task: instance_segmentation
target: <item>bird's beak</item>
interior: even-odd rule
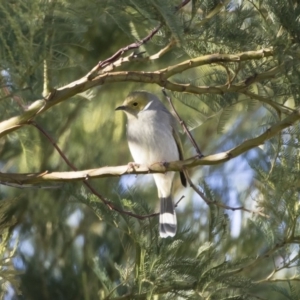
[[[115,111],[120,110],[125,110],[126,108],[126,106],[122,105],[120,107],[119,105],[116,109],[115,107]]]

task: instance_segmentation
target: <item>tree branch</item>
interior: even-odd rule
[[[150,32],[146,37],[139,41],[131,44],[118,50],[115,54],[103,61],[100,61],[98,65],[88,74],[88,78],[92,80],[92,75],[96,74],[101,68],[104,68],[115,62],[117,60],[126,52],[130,50],[137,49],[142,45],[149,41],[159,30],[162,26],[162,24],[160,24]]]
[[[282,278],[278,278],[268,279],[268,278],[258,281],[254,282],[257,284],[267,283],[282,282],[299,281],[300,281],[300,277],[293,276],[293,277]]]
[[[157,216],[160,213],[154,213],[147,215],[140,215],[133,213],[134,212],[124,210],[118,207],[112,202],[107,199],[95,189],[94,190],[93,186],[87,181],[88,177],[87,175],[83,183],[95,196],[97,196],[109,209],[114,210],[122,214],[125,214],[136,218],[142,220],[151,217]],[[53,138],[40,126],[36,123],[34,122],[29,123],[34,126],[36,128],[50,141],[53,146],[58,152],[62,158],[71,169],[76,172],[77,168],[72,164],[64,154],[63,152],[58,146],[55,142]],[[178,204],[182,198],[176,203],[176,207]],[[46,171],[45,174],[47,173]]]
[[[297,110],[279,122],[273,125],[262,134],[255,138],[250,139],[243,142],[239,145],[227,151],[203,157],[202,158],[194,157],[181,161],[177,161],[165,163],[158,162],[149,166],[143,165],[138,166],[134,170],[128,167],[129,165],[112,167],[108,166],[102,168],[78,171],[70,172],[48,172],[48,171],[37,173],[25,173],[21,174],[17,173],[0,173],[0,181],[4,183],[25,184],[35,184],[49,181],[63,182],[80,181],[92,178],[115,177],[127,174],[139,174],[160,173],[164,173],[168,171],[180,171],[186,168],[191,168],[203,165],[216,165],[227,161],[242,154],[251,149],[263,144],[267,140],[273,137],[289,126],[300,120],[300,110]]]
[[[246,90],[241,92],[242,93],[247,96],[251,98],[267,104],[274,108],[277,112],[281,112],[285,114],[289,114],[294,111],[294,110],[288,107],[274,101],[273,101],[267,97],[261,96],[259,95]]]
[[[163,23],[161,23],[155,27],[148,35],[139,41],[136,42],[126,46],[120,49],[114,54],[110,57],[104,60],[105,61],[100,61],[89,73],[87,76],[90,79],[97,74],[98,71],[106,67],[108,67],[117,61],[117,60],[122,61],[122,57],[121,56],[125,53],[131,50],[137,49],[142,45],[146,43],[163,27]],[[187,5],[190,1],[191,0],[183,0],[181,4],[175,7],[175,11],[177,12],[182,8]]]
[[[262,210],[251,210],[246,208],[242,206],[238,207],[233,207],[217,202],[209,200],[202,191],[198,189],[198,188],[192,181],[188,173],[184,169],[184,173],[187,180],[190,186],[204,201],[207,205],[215,205],[224,209],[229,210],[235,211],[238,210],[242,210],[251,213],[255,213],[265,217],[269,217],[267,215],[262,212]],[[181,125],[183,127],[184,131],[189,138],[196,151],[198,155],[198,159],[204,157],[197,144],[187,127],[185,123],[181,118],[175,108],[172,101],[171,97],[169,97],[164,89],[163,88],[163,93],[164,95],[167,99],[172,109],[176,116],[178,121]]]
[[[181,118],[175,108],[173,104],[172,100],[167,94],[164,88],[162,91],[164,95],[167,99],[176,117],[178,122],[179,122],[183,129],[186,134],[190,140],[196,151],[199,157],[200,158],[204,156],[200,150],[199,146],[197,144],[192,135],[188,129],[185,123]]]
[[[176,43],[175,40],[172,39],[166,46],[156,53],[150,56],[146,56],[144,57],[141,55],[144,53],[137,53],[133,52],[129,55],[125,57],[122,57],[113,63],[104,68],[101,72],[101,74],[112,71],[116,68],[126,63],[138,62],[142,62],[153,61],[160,58],[174,47]]]
[[[192,189],[199,195],[208,206],[213,205],[217,206],[226,210],[236,211],[237,210],[241,210],[249,213],[256,214],[257,214],[263,217],[269,218],[269,216],[267,214],[263,213],[262,209],[256,210],[254,210],[248,209],[243,206],[235,207],[229,206],[220,202],[212,201],[208,199],[202,191],[198,189],[198,188],[192,181],[190,177],[187,173],[185,173],[187,180]]]
[[[237,85],[209,86],[199,87],[188,84],[184,84],[172,83],[166,79],[171,76],[189,69],[208,64],[222,62],[232,62],[259,59],[273,55],[273,49],[264,49],[262,50],[244,52],[232,55],[218,54],[209,55],[189,60],[173,66],[155,71],[149,72],[132,71],[110,72],[98,75],[92,79],[89,78],[89,74],[65,86],[52,91],[45,99],[37,100],[28,107],[25,113],[7,120],[0,123],[0,137],[1,137],[25,125],[37,115],[44,112],[53,106],[80,93],[96,86],[114,82],[134,82],[153,83],[170,90],[184,92],[200,94],[212,93],[217,94],[222,94],[228,92],[238,92],[247,86],[243,83]],[[274,76],[273,72],[270,76]],[[264,75],[263,79],[267,79]]]
[[[189,69],[205,65],[207,64],[218,63],[238,62],[250,60],[255,60],[273,56],[273,49],[269,48],[265,48],[257,51],[249,51],[241,53],[233,54],[212,54],[199,57],[194,59],[190,59],[176,65],[168,67],[164,69],[160,70],[160,72],[164,73],[164,78],[168,78],[174,75],[185,71]]]

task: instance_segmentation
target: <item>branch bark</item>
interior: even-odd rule
[[[0,182],[18,184],[36,184],[44,182],[66,182],[87,180],[91,178],[116,177],[127,174],[139,174],[160,173],[164,173],[168,171],[180,171],[186,168],[191,168],[206,165],[216,165],[227,161],[242,154],[251,149],[263,144],[267,140],[273,137],[289,126],[300,120],[300,110],[296,110],[280,122],[273,125],[262,134],[255,138],[250,139],[243,142],[239,145],[227,151],[207,156],[201,158],[195,157],[190,158],[183,161],[177,161],[166,163],[158,162],[149,166],[141,165],[133,170],[128,165],[111,167],[110,166],[94,169],[70,172],[48,172],[48,171],[37,173],[25,173],[21,174],[17,173],[0,173]]]
[[[236,85],[208,86],[193,86],[189,84],[183,84],[173,83],[167,79],[186,70],[205,65],[215,63],[238,62],[256,59],[260,59],[273,56],[273,49],[263,49],[261,50],[244,52],[232,55],[218,54],[208,55],[193,59],[190,59],[170,67],[150,72],[131,71],[111,72],[100,74],[91,79],[89,73],[83,77],[65,86],[52,91],[43,99],[37,100],[28,107],[25,113],[7,120],[0,123],[0,137],[4,136],[20,127],[25,125],[36,116],[44,112],[53,106],[91,88],[101,85],[114,82],[125,82],[129,81],[134,82],[153,83],[170,90],[184,92],[200,94],[212,93],[219,94],[230,92],[237,92],[246,87],[245,83],[241,83]],[[274,71],[268,75],[274,77]],[[262,76],[261,80],[265,80],[267,76]],[[260,77],[258,75],[255,80],[258,81]]]

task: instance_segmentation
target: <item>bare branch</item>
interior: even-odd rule
[[[91,75],[94,73],[95,73],[101,69],[113,63],[114,62],[127,51],[139,48],[142,45],[149,41],[159,30],[162,26],[162,24],[160,24],[150,32],[146,37],[139,41],[131,44],[118,50],[116,53],[109,58],[99,63],[90,73],[88,77],[91,79]]]
[[[269,217],[267,215],[262,212],[262,210],[251,210],[244,207],[243,206],[239,207],[232,207],[219,202],[211,201],[207,198],[203,192],[197,188],[197,187],[192,181],[187,171],[185,169],[184,171],[185,175],[189,184],[196,193],[204,200],[207,205],[215,205],[224,209],[233,211],[240,210],[246,211],[246,212],[258,214],[265,217]],[[187,127],[185,123],[180,117],[175,108],[172,101],[171,97],[169,97],[164,89],[163,88],[163,93],[167,99],[171,106],[173,111],[175,114],[179,122],[182,126],[185,132],[188,136],[196,151],[199,157],[200,158],[204,157],[203,156],[198,146]]]
[[[42,186],[38,185],[26,184],[19,184],[13,183],[1,182],[0,180],[0,185],[4,185],[15,188],[22,189],[30,188],[31,189],[57,189],[62,188],[62,184],[52,185],[48,185]]]
[[[191,187],[204,201],[207,205],[214,205],[224,209],[233,211],[240,210],[251,213],[260,215],[264,217],[269,218],[269,216],[263,213],[261,209],[257,210],[251,210],[246,208],[242,206],[238,207],[234,207],[226,205],[220,202],[217,202],[209,200],[202,191],[198,189],[198,188],[192,181],[189,175],[185,172],[186,177],[188,182]]]
[[[106,72],[110,72],[116,68],[126,63],[139,62],[143,62],[152,61],[160,58],[174,47],[176,43],[175,40],[172,39],[170,43],[169,43],[162,49],[156,53],[150,56],[143,57],[142,54],[144,53],[137,53],[133,52],[129,55],[125,57],[122,57],[113,63],[109,65],[101,71],[102,74]]]
[[[254,283],[267,283],[282,282],[298,281],[300,281],[300,277],[291,277],[289,278],[275,278],[273,279],[261,280]]]
[[[16,90],[14,92],[12,91],[10,86],[5,85],[0,87],[4,92],[5,96],[1,97],[0,100],[0,101],[4,100],[8,98],[11,98],[16,101],[18,105],[22,108],[24,108],[24,104],[21,99],[17,94],[17,93],[22,91],[31,90],[31,87],[27,87]]]
[[[206,15],[198,22],[197,21],[196,26],[202,26],[206,23],[212,18],[220,12],[230,1],[231,0],[222,0],[224,1],[219,1],[219,3]]]
[[[132,217],[134,217],[141,220],[151,217],[157,216],[160,213],[155,213],[147,215],[140,215],[133,213],[130,211],[126,211],[118,207],[112,202],[106,199],[106,198],[93,188],[91,184],[87,181],[89,177],[87,175],[82,183],[96,196],[110,209],[119,212],[119,213],[128,215]],[[53,138],[40,126],[36,123],[34,122],[29,123],[34,126],[36,128],[50,141],[54,148],[55,148],[66,163],[72,170],[76,172],[77,168],[72,164],[64,154],[63,152],[58,146],[55,142]],[[180,202],[182,198],[176,204],[177,206],[179,202]],[[43,173],[47,175],[47,172]],[[7,185],[7,182],[4,183]]]
[[[242,154],[251,149],[263,144],[267,140],[273,137],[289,126],[300,120],[300,110],[297,110],[281,121],[273,125],[262,134],[255,138],[250,139],[243,142],[239,145],[225,152],[214,154],[200,158],[194,157],[181,161],[177,161],[165,163],[158,162],[148,166],[144,165],[140,165],[133,170],[126,165],[124,166],[109,167],[71,172],[49,172],[47,171],[39,173],[25,173],[21,174],[17,173],[0,173],[0,182],[19,184],[35,184],[50,181],[64,182],[79,181],[85,180],[89,178],[115,177],[127,174],[139,174],[160,173],[164,173],[168,171],[180,171],[187,168],[191,168],[202,165],[216,165],[227,161]]]
[[[244,61],[256,59],[260,59],[268,57],[273,56],[273,49],[266,48],[261,50],[255,51],[250,51],[241,53],[233,54],[212,54],[203,56],[193,59],[187,60],[183,62],[173,66],[168,67],[159,71],[163,73],[165,79],[166,79],[174,75],[185,71],[189,69],[197,67],[208,64],[217,63],[239,62]]]
[[[232,62],[259,59],[273,55],[273,49],[264,49],[262,50],[244,52],[232,55],[218,54],[209,55],[189,60],[167,68],[150,72],[129,71],[115,72],[109,72],[97,75],[94,79],[90,79],[88,74],[80,79],[51,92],[45,99],[35,101],[27,108],[26,112],[18,116],[9,119],[0,123],[0,137],[1,137],[25,125],[37,115],[44,112],[53,106],[72,97],[77,94],[99,85],[115,82],[134,82],[153,83],[173,91],[186,92],[190,93],[203,94],[208,93],[221,94],[229,92],[239,92],[246,87],[244,82],[228,87],[228,85],[216,86],[205,86],[199,87],[188,84],[183,84],[173,83],[167,80],[170,76],[195,67],[213,63],[224,62]],[[260,80],[267,79],[265,74]],[[268,76],[274,76],[274,73],[268,73]]]
[[[96,66],[91,70],[87,76],[90,79],[97,74],[98,71],[106,67],[108,67],[115,62],[125,53],[131,50],[137,49],[142,45],[146,43],[163,27],[163,23],[161,23],[153,29],[148,35],[141,40],[126,46],[120,49],[114,54],[110,57],[104,60],[105,61],[100,61],[97,66]],[[179,6],[175,7],[176,12],[177,12],[182,8],[187,5],[190,1],[191,0],[184,0]]]
[[[199,157],[200,158],[204,156],[200,150],[199,147],[195,141],[192,135],[188,129],[185,123],[181,118],[177,112],[173,104],[172,100],[167,94],[165,90],[166,89],[162,89],[163,93],[167,99],[172,109],[176,116],[178,121],[183,128],[185,133],[186,133],[195,149]]]
[[[262,262],[264,260],[269,258],[278,251],[278,250],[287,245],[294,244],[298,244],[299,242],[300,241],[294,238],[288,238],[283,241],[279,243],[277,243],[271,248],[264,253],[258,256],[251,262],[247,265],[243,267],[225,273],[225,275],[221,275],[221,277],[227,276],[231,276],[242,272],[250,270],[258,264]]]

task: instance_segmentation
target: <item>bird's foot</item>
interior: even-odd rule
[[[160,162],[160,165],[166,168],[167,166],[168,168],[169,162],[165,161],[161,161],[163,162]]]
[[[135,171],[140,167],[140,164],[138,164],[134,162],[129,162],[128,165],[128,169],[127,170],[128,172]]]

